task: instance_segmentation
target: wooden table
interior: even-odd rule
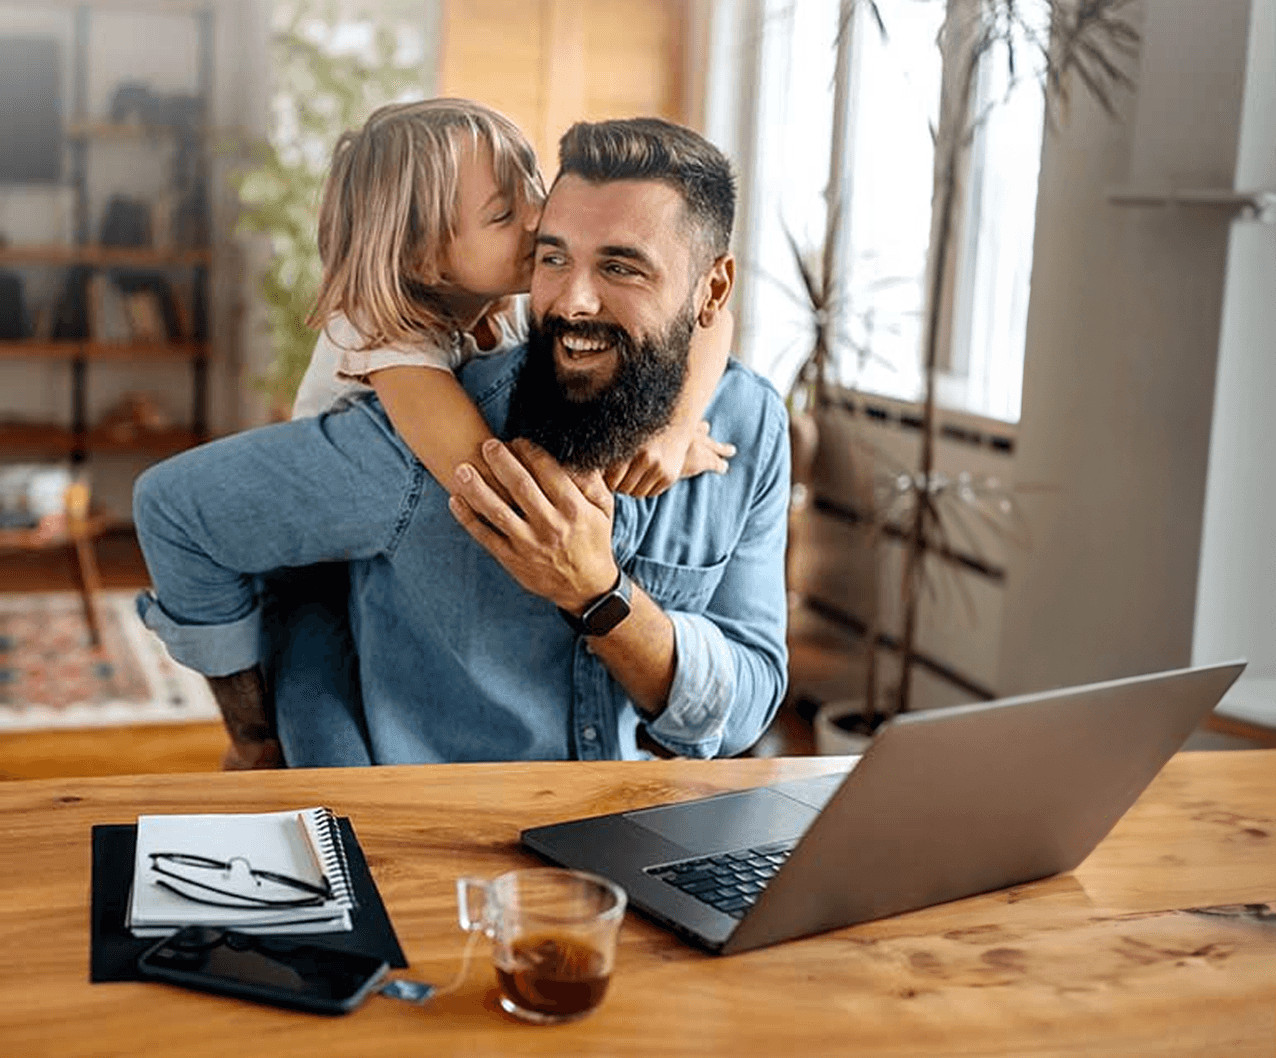
[[[498,1011],[485,941],[461,989],[423,1009],[375,996],[348,1018],[326,1019],[153,984],[88,982],[90,826],[102,822],[131,822],[139,812],[283,809],[323,803],[351,817],[417,979],[444,982],[456,973],[464,938],[455,921],[453,880],[458,874],[488,876],[536,861],[516,846],[523,826],[838,769],[839,758],[686,762],[450,766],[34,781],[0,784],[0,1056],[328,1056],[577,1054],[600,1055],[1130,1055],[1272,1056],[1276,1049],[1276,926],[1174,909],[1276,900],[1276,751],[1178,755],[1097,851],[1073,874],[726,959],[705,956],[632,913],[624,926],[613,987],[598,1012],[576,1024],[544,1029],[515,1022]]]

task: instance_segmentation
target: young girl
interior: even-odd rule
[[[164,639],[175,659],[207,675],[232,737],[224,767],[279,766],[283,756],[265,695],[258,639],[263,604],[254,577],[328,558],[338,536],[346,556],[375,548],[364,534],[358,500],[362,452],[342,450],[339,408],[350,391],[374,389],[397,434],[441,486],[448,488],[458,462],[486,468],[478,450],[492,432],[452,372],[471,358],[508,351],[525,339],[535,230],[544,195],[534,153],[514,124],[488,108],[462,100],[440,99],[381,107],[358,132],[344,133],[336,147],[319,214],[319,244],[325,271],[311,322],[323,327],[290,424],[236,435],[167,460],[140,477],[135,489],[134,518],[156,593],[138,599],[144,621]],[[687,384],[669,425],[627,462],[606,469],[610,487],[638,497],[659,494],[680,476],[724,470],[734,448],[714,442],[701,418],[725,365],[731,336],[729,318],[696,332],[689,356]],[[314,711],[305,721],[313,727],[347,726],[356,742],[358,723],[340,699],[349,697],[350,673],[317,674],[287,663],[289,649],[304,637],[306,658],[337,658],[351,651],[348,629],[338,628],[322,606],[307,605],[305,586],[273,626],[279,679],[305,676]],[[300,506],[315,512],[314,538],[298,538],[295,520],[271,513]],[[309,429],[295,417],[335,409],[339,413]],[[278,603],[266,598],[265,611],[277,613]]]
[[[309,325],[323,329],[294,406],[294,415],[317,413],[362,384],[374,388],[397,431],[437,481],[449,488],[454,467],[466,460],[482,470],[479,447],[492,433],[451,372],[470,358],[509,350],[526,338],[527,306],[521,295],[530,285],[535,233],[544,194],[534,152],[515,125],[494,110],[466,100],[443,98],[381,107],[358,132],[346,132],[337,142],[319,213],[319,244],[325,272]],[[680,477],[711,470],[724,473],[733,448],[715,443],[700,419],[725,366],[731,337],[729,316],[693,341],[686,390],[670,424],[628,461],[608,468],[605,479],[613,489],[638,497],[657,495]]]

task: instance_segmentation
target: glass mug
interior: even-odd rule
[[[473,878],[457,879],[458,919],[463,930],[481,932],[493,940],[493,961],[500,990],[500,1007],[515,1017],[541,1024],[556,1024],[582,1017],[600,1004],[607,990],[614,964],[616,941],[628,899],[623,889],[604,878],[583,872],[551,868],[512,870],[490,881]]]

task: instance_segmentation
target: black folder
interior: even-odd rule
[[[136,841],[136,824],[111,824],[92,827],[92,877],[90,981],[94,982],[142,980],[136,968],[136,958],[159,939],[134,937],[125,925],[133,873]],[[338,820],[357,907],[352,910],[352,931],[306,934],[305,940],[337,949],[378,956],[397,969],[408,965],[349,819],[341,816]]]

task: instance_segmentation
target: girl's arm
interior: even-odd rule
[[[493,434],[467,393],[450,371],[425,366],[398,366],[376,370],[369,379],[396,430],[437,482],[452,493],[456,466],[464,462],[476,467],[492,487],[500,489],[500,485],[488,476],[480,448]]]
[[[718,442],[709,435],[709,424],[703,421],[703,416],[726,366],[733,336],[734,320],[729,310],[721,308],[709,327],[695,327],[689,352],[687,379],[669,424],[646,443],[629,461],[612,465],[604,474],[604,480],[613,490],[637,497],[649,497],[661,494],[681,477],[691,477],[706,471],[725,473],[728,468],[727,460],[736,453],[735,446]]]
[[[708,470],[724,474],[736,447],[713,440],[702,417],[726,365],[733,334],[733,318],[724,308],[708,328],[697,327],[690,347],[687,380],[668,426],[651,438],[630,461],[609,468],[604,478],[613,490],[639,497],[657,496],[681,477],[690,477]],[[463,461],[477,467],[488,483],[508,501],[499,482],[490,476],[480,450],[482,443],[494,435],[452,372],[425,366],[398,366],[376,370],[369,378],[394,427],[436,481],[452,493],[454,468]]]

